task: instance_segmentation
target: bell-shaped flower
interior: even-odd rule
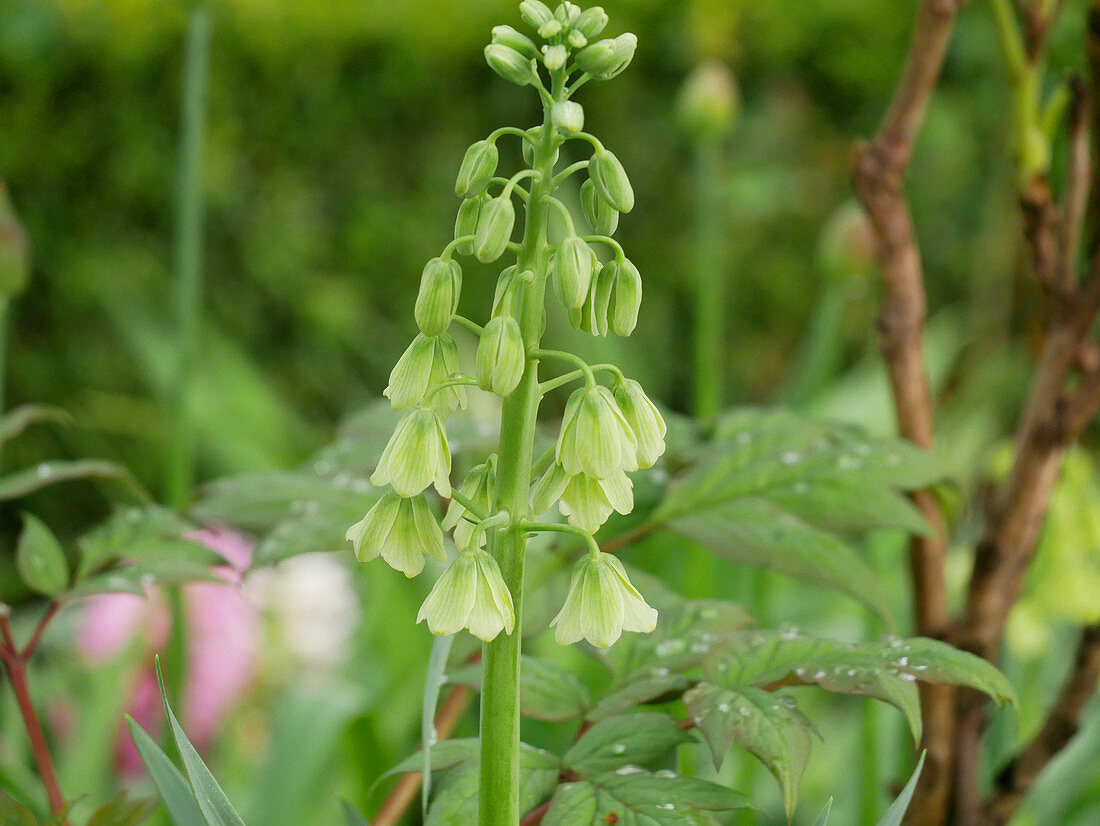
[[[632,333],[637,323],[642,294],[642,286],[641,277],[635,265],[626,258],[621,262],[612,262],[614,279],[611,292],[609,308],[610,328],[617,335],[625,337]]]
[[[449,480],[451,457],[442,417],[439,411],[430,407],[419,407],[406,414],[400,421],[385,448],[370,481],[377,486],[390,484],[400,495],[410,497],[419,494],[430,485],[434,485],[441,497],[448,498],[451,492]]]
[[[619,471],[606,478],[595,478],[582,473],[572,477],[562,493],[559,508],[560,512],[567,517],[570,524],[592,534],[605,523],[613,511],[626,515],[633,510],[633,484],[625,472]]]
[[[628,423],[619,409],[610,390],[597,384],[575,390],[567,404],[556,449],[556,459],[571,476],[583,473],[596,478],[607,478],[621,470],[632,471],[637,469],[637,443]]]
[[[489,511],[495,486],[497,457],[493,453],[485,463],[473,467],[467,474],[459,488],[460,493],[477,505],[485,512]],[[451,499],[442,524],[443,530],[452,530],[456,546],[461,550],[468,546],[475,524],[466,518],[467,508],[455,499]],[[483,533],[479,544],[485,544]]]
[[[347,530],[346,538],[352,542],[357,559],[365,562],[380,556],[392,567],[410,578],[420,573],[425,563],[425,556],[431,556],[442,561],[447,559],[444,549],[442,531],[426,500],[420,496],[406,498],[390,490],[371,508],[363,519]]]
[[[637,457],[639,466],[643,468],[652,467],[665,450],[665,438],[667,427],[659,411],[646,394],[639,383],[632,379],[626,379],[614,387],[613,395],[621,412],[628,423],[637,440]]]
[[[480,208],[473,246],[475,256],[484,263],[492,262],[501,256],[507,247],[515,224],[515,209],[510,198],[503,195],[492,199]]]
[[[462,552],[440,577],[420,608],[416,622],[426,621],[431,632],[438,635],[450,635],[464,629],[484,641],[491,641],[502,631],[511,635],[515,625],[515,614],[512,596],[502,576],[496,559],[482,548],[471,548]]]
[[[459,373],[458,350],[453,338],[447,334],[431,337],[418,334],[391,371],[388,385],[382,393],[391,400],[391,405],[396,412],[406,410],[423,401],[426,395],[447,378]],[[461,385],[455,385],[434,393],[431,401],[446,413],[467,405],[466,389]]]
[[[555,462],[542,474],[532,487],[531,496],[531,510],[536,515],[544,513],[552,507],[561,497],[569,483],[571,478],[560,465]]]
[[[579,561],[574,569],[567,598],[561,610],[551,623],[558,643],[566,645],[585,639],[595,646],[606,648],[616,642],[624,631],[648,633],[655,629],[658,616],[657,611],[648,605],[631,582],[621,562],[614,556],[601,552],[595,555],[587,555]]]
[[[419,291],[414,308],[414,315],[416,322],[422,333],[428,336],[438,336],[447,330],[458,307],[462,281],[462,272],[457,262],[436,257],[432,259],[426,264],[422,274]]]
[[[588,292],[592,275],[593,254],[587,243],[580,236],[572,235],[561,241],[554,255],[552,278],[555,289],[560,299],[567,309],[576,309],[582,307]]]
[[[630,181],[621,162],[613,153],[605,149],[597,149],[591,157],[588,169],[589,175],[599,195],[605,199],[619,212],[628,213],[633,209],[635,197]]]
[[[526,350],[519,324],[512,315],[504,314],[495,317],[488,322],[481,334],[476,356],[476,377],[481,388],[501,396],[506,396],[514,391],[523,376],[526,364]]]

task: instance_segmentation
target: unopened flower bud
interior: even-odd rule
[[[465,628],[481,640],[490,641],[503,632],[511,634],[516,623],[512,597],[502,576],[497,562],[487,551],[473,547],[461,553],[441,576],[422,605],[416,622],[426,621],[432,633],[442,636],[453,634]]]
[[[597,193],[619,212],[628,213],[633,207],[635,199],[633,190],[622,164],[614,154],[603,148],[594,152],[590,160],[588,170],[590,179],[596,187]]]
[[[485,58],[489,66],[504,79],[521,86],[529,85],[535,82],[537,77],[531,58],[526,57],[520,52],[508,46],[498,43],[494,43],[485,47],[484,52]]]
[[[509,395],[517,387],[524,372],[526,361],[526,352],[519,324],[513,316],[504,314],[494,318],[484,327],[477,350],[476,361],[476,377],[481,388],[501,396]]]
[[[564,66],[568,56],[568,51],[564,45],[559,44],[552,46],[542,46],[543,62],[547,69],[554,72]]]
[[[461,163],[456,181],[455,192],[458,197],[470,198],[481,194],[487,187],[497,168],[499,154],[495,144],[487,140],[480,140],[471,145],[467,150]]]
[[[619,219],[619,212],[604,198],[599,195],[594,184],[590,179],[586,179],[580,189],[581,206],[587,222],[596,234],[611,236],[617,228]]]
[[[355,554],[360,561],[370,561],[380,555],[393,568],[412,578],[422,571],[426,554],[445,562],[447,557],[443,547],[443,539],[440,527],[424,498],[420,496],[406,498],[390,490],[374,505],[362,520],[347,530],[346,538],[353,543]]]
[[[478,196],[464,199],[458,210],[455,226],[455,239],[475,234],[478,220],[482,207],[491,199],[484,193]],[[459,243],[455,248],[460,254],[469,255],[473,254],[473,240]]]
[[[493,28],[491,34],[492,43],[500,44],[513,49],[530,58],[538,57],[538,50],[533,41],[512,27],[504,24]]]
[[[552,19],[540,26],[537,31],[540,36],[545,39],[549,39],[557,35],[562,29],[562,24],[558,20]]]
[[[419,333],[400,358],[391,372],[388,385],[383,392],[395,411],[403,411],[423,401],[426,395],[444,379],[458,372],[458,354],[454,339],[445,334],[432,338]],[[465,387],[455,386],[444,389],[433,395],[433,402],[446,412],[466,405]]]
[[[563,304],[569,309],[579,309],[584,303],[591,280],[592,270],[592,253],[586,242],[576,235],[571,235],[560,243],[554,255],[552,276],[555,289]]]
[[[538,0],[524,0],[520,4],[519,8],[522,19],[533,28],[537,30],[541,26],[554,19],[553,13],[548,7]]]
[[[510,198],[502,196],[490,200],[480,211],[474,243],[474,255],[484,263],[488,263],[500,257],[506,249],[514,227],[515,217],[515,210]]]
[[[588,45],[577,54],[575,59],[578,67],[598,80],[608,80],[620,74],[630,63],[637,47],[637,37],[633,34],[627,33],[612,39],[604,39]]]
[[[637,445],[633,433],[618,407],[610,390],[603,386],[593,385],[577,389],[567,402],[556,450],[556,459],[572,477],[582,472],[598,479],[607,478],[621,470],[632,471],[637,469]]]
[[[581,105],[573,101],[557,101],[551,109],[551,121],[556,129],[565,136],[575,135],[582,131],[584,126],[584,112]]]
[[[567,37],[567,41],[570,46],[575,49],[580,49],[587,45],[587,39],[584,34],[576,29],[571,29]]]
[[[516,266],[512,265],[503,270],[499,276],[495,287],[491,318],[495,318],[499,315],[506,314],[518,317],[518,291],[513,283],[516,276]]]
[[[574,30],[578,31],[585,37],[590,39],[601,33],[606,26],[609,20],[608,16],[600,6],[594,6],[582,11],[574,23]]]
[[[637,456],[639,466],[643,468],[652,467],[665,450],[665,438],[667,427],[659,411],[638,382],[632,379],[626,379],[614,388],[613,395],[619,408],[634,434],[637,441]]]
[[[607,336],[608,332],[608,314],[611,295],[615,280],[616,271],[612,262],[599,268],[593,278],[585,304],[582,310],[581,329],[594,335]]]
[[[609,312],[610,329],[618,336],[629,336],[636,326],[642,297],[642,284],[640,274],[632,262],[625,259],[620,263],[615,262],[615,279],[612,288]]]
[[[658,617],[657,611],[648,605],[631,582],[621,562],[614,556],[602,552],[597,555],[587,555],[579,561],[574,569],[567,598],[561,610],[551,623],[555,629],[555,638],[560,644],[567,645],[586,639],[595,646],[605,648],[615,643],[624,631],[648,633],[655,629]]]
[[[536,515],[544,513],[552,507],[561,497],[569,483],[571,478],[559,464],[555,462],[541,475],[532,488],[531,497],[531,510]]]
[[[496,455],[492,454],[485,463],[475,466],[468,472],[459,489],[465,497],[481,507],[483,511],[489,511],[496,480]],[[467,508],[453,498],[449,504],[442,523],[443,530],[452,530],[456,546],[461,550],[467,547],[474,529],[474,523],[467,516]],[[482,538],[480,544],[484,544],[484,534]]]
[[[566,0],[555,9],[554,16],[564,27],[576,21],[580,14],[580,10],[578,6]]]
[[[684,128],[697,138],[717,138],[728,134],[734,123],[739,105],[739,96],[735,80],[728,67],[717,61],[710,61],[696,68],[685,82],[679,96],[679,118]]]
[[[432,484],[441,496],[449,498],[451,491],[449,480],[451,458],[441,414],[435,408],[415,408],[401,419],[385,448],[370,481],[379,487],[389,484],[402,496],[411,497],[420,493]]]
[[[423,271],[418,295],[414,309],[414,317],[419,328],[426,336],[435,336],[447,331],[458,305],[462,280],[461,269],[457,262],[436,257],[428,262]]]
[[[619,471],[606,478],[598,479],[583,473],[572,477],[561,495],[559,510],[574,527],[593,533],[605,523],[613,511],[626,515],[633,509],[633,484],[624,471]]]

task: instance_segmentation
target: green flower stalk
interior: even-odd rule
[[[495,27],[484,57],[493,71],[514,84],[535,89],[542,105],[542,123],[532,127],[502,127],[469,147],[462,160],[454,186],[460,203],[453,239],[424,268],[414,314],[419,333],[394,367],[385,394],[403,414],[370,481],[393,488],[347,534],[361,560],[379,556],[409,576],[422,571],[426,557],[443,558],[443,531],[451,532],[458,554],[431,590],[417,617],[434,633],[448,635],[465,629],[485,642],[481,720],[481,774],[478,797],[480,826],[514,826],[519,820],[519,675],[524,565],[528,536],[536,531],[557,531],[583,538],[589,551],[578,565],[562,610],[554,622],[558,642],[611,646],[624,631],[651,632],[658,617],[632,585],[621,561],[599,550],[593,535],[615,511],[626,515],[633,507],[633,485],[627,473],[656,462],[664,449],[665,422],[642,388],[611,365],[590,366],[572,353],[542,349],[548,280],[574,326],[596,335],[630,335],[638,320],[642,277],[611,235],[636,199],[622,162],[594,136],[584,131],[585,111],[571,96],[587,82],[614,77],[631,62],[638,40],[630,34],[593,42],[609,22],[604,10],[562,3],[552,10],[537,0],[524,0],[519,11],[535,38],[507,26]],[[446,421],[472,386],[502,398],[499,447],[452,492]],[[458,315],[463,272],[452,256],[472,255],[484,263],[501,262],[492,307],[484,321]],[[536,417],[544,395],[579,380],[584,384],[570,396],[550,466],[533,462]],[[553,194],[566,177],[586,173],[581,189],[583,217],[595,235],[578,234],[572,214]],[[450,328],[457,323],[479,336],[473,376],[463,374]],[[526,168],[507,178],[498,170],[501,139],[518,140]],[[592,150],[590,159],[557,170],[560,149],[569,140]],[[441,527],[423,493],[430,485],[449,503]],[[562,362],[565,369],[540,382],[539,369],[544,361]],[[536,522],[555,505],[568,522]],[[561,215],[566,231],[550,233],[550,212]],[[613,386],[602,386],[598,377],[611,373]],[[522,231],[517,233],[517,205],[522,209]]]

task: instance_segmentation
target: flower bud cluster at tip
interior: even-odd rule
[[[447,415],[466,404],[468,384],[503,397],[515,392],[531,362],[520,322],[526,286],[545,273],[575,326],[596,335],[629,335],[636,325],[641,296],[641,276],[612,238],[621,214],[634,208],[634,192],[620,160],[584,130],[585,110],[568,97],[587,80],[610,80],[631,62],[638,42],[632,34],[596,40],[609,21],[603,10],[562,3],[553,10],[537,0],[523,0],[520,14],[542,43],[508,26],[495,27],[484,57],[491,68],[513,84],[535,86],[544,102],[545,123],[530,129],[502,128],[469,146],[460,164],[454,187],[460,202],[452,243],[425,265],[413,313],[419,332],[393,368],[384,393],[402,416],[371,477],[372,484],[391,487],[347,533],[359,560],[382,559],[411,578],[423,570],[427,556],[445,562],[444,530],[452,533],[458,554],[439,578],[417,616],[437,635],[465,629],[485,641],[515,629],[515,606],[496,559],[484,549],[487,530],[517,525],[505,510],[489,515],[496,498],[497,456],[471,469],[455,492],[450,487],[451,457],[445,430]],[[591,536],[613,512],[628,513],[634,505],[629,471],[653,465],[664,450],[665,422],[637,382],[619,376],[612,389],[596,384],[588,367],[586,384],[570,397],[552,463],[532,490],[532,512],[544,512],[555,503],[573,527],[587,533],[591,551],[575,570],[567,601],[555,621],[557,640],[568,643],[584,639],[602,647],[613,643],[623,631],[651,631],[657,616],[632,586],[619,560],[598,551]],[[540,181],[557,162],[558,147],[570,137],[588,141],[594,147],[590,160],[570,166],[562,175],[588,168],[581,190],[582,213],[594,236],[580,236],[567,216],[568,233],[531,268],[506,267],[498,279],[491,315],[484,328],[458,315],[463,273],[451,254],[470,255],[487,264],[519,246],[511,241],[516,223],[515,194],[528,209],[536,194],[566,209],[550,195],[557,182]],[[499,137],[518,135],[528,168],[509,179],[498,177]],[[456,320],[479,335],[473,377],[461,374],[457,344],[448,331]],[[429,486],[450,502],[441,524],[423,494]],[[612,249],[612,259],[603,264],[591,244]],[[543,83],[543,71],[549,73],[553,95]],[[521,183],[526,177],[536,179],[528,192]]]

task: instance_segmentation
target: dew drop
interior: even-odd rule
[[[643,773],[645,771],[642,767],[635,765],[625,765],[615,770],[615,774],[622,776]]]
[[[611,750],[613,754],[618,755],[625,753],[627,747],[623,744],[619,743],[612,746]]]
[[[47,478],[53,474],[53,470],[48,463],[43,462],[37,466],[37,475],[41,478]]]
[[[315,473],[322,476],[329,475],[332,471],[332,464],[326,460],[320,460],[315,463],[314,468]]]
[[[802,458],[801,452],[791,450],[783,453],[780,457],[780,461],[784,464],[789,466],[797,464]]]
[[[727,713],[731,710],[731,706],[727,703],[722,703],[718,705],[718,710],[723,713]]]
[[[662,803],[657,805],[657,808],[663,810],[670,811],[675,809],[675,805],[669,801],[668,803]]]

